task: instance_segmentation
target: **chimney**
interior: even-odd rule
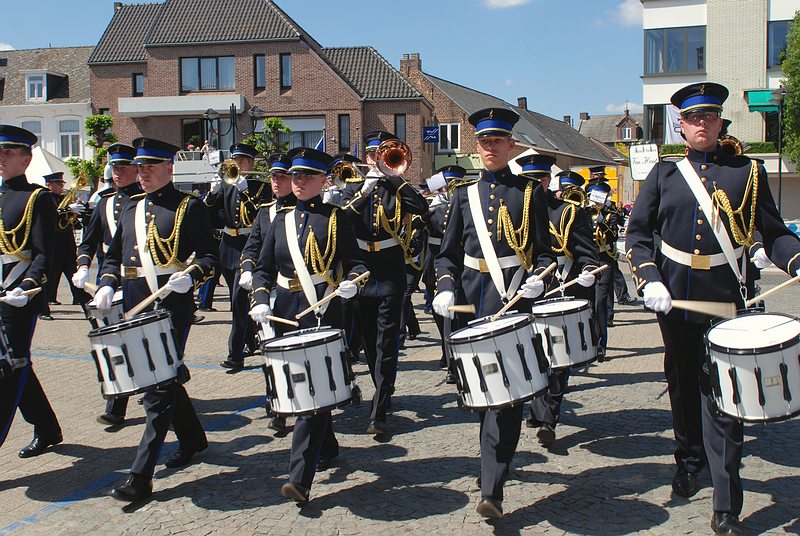
[[[409,54],[403,54],[401,58],[400,67],[400,71],[404,76],[408,76],[413,73],[421,72],[422,68],[421,60],[419,53],[413,53]]]
[[[572,119],[570,115],[564,115],[563,118],[564,123],[570,126],[572,126]]]
[[[581,112],[580,115],[580,119],[581,121],[585,121],[590,119],[589,113],[587,112]]]
[[[114,2],[113,7],[114,5],[114,11],[116,11],[122,8],[122,2]]]
[[[523,109],[528,110],[527,101],[527,97],[518,97],[518,107]]]

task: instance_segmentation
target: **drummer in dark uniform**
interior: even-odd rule
[[[222,367],[234,370],[241,370],[245,355],[255,351],[255,329],[247,314],[249,303],[247,291],[239,285],[241,255],[250,233],[259,206],[271,200],[271,189],[265,181],[240,176],[234,185],[223,181],[216,183],[204,201],[211,211],[218,211],[225,225],[220,246],[220,269],[231,294],[232,325],[228,343],[228,357],[221,363]],[[252,171],[258,153],[254,147],[241,143],[230,146],[230,157],[239,167],[240,172]]]
[[[268,230],[253,277],[254,305],[249,314],[257,322],[266,322],[268,314],[292,320],[300,312],[332,292],[339,296],[314,312],[300,318],[301,328],[311,328],[320,324],[342,328],[341,301],[351,299],[358,293],[358,285],[350,281],[365,271],[351,224],[341,209],[322,202],[321,195],[326,173],[332,160],[328,154],[309,148],[296,148],[287,155],[291,161],[292,187],[296,199],[296,207],[288,205],[281,208]],[[339,446],[334,434],[330,410],[311,415],[298,416],[294,428],[289,465],[289,481],[280,488],[282,495],[301,504],[307,503],[315,472],[326,469],[338,454]],[[297,248],[294,255],[302,255],[305,263],[301,270],[293,261],[292,247]],[[288,326],[275,322],[276,335],[284,335]],[[276,291],[274,306],[270,305],[270,290],[274,287]]]
[[[373,131],[366,135],[366,160],[372,167],[347,209],[367,268],[372,274],[359,297],[359,313],[362,319],[370,319],[361,323],[364,348],[375,389],[367,434],[388,435],[387,414],[395,388],[399,347],[398,339],[403,299],[406,283],[404,251],[401,234],[404,218],[409,214],[424,214],[429,209],[426,200],[416,189],[400,177],[386,177],[376,167],[375,152],[384,141],[397,139],[395,135],[382,131]]]
[[[543,293],[546,282],[537,280],[535,275],[551,264],[555,258],[550,248],[546,194],[541,186],[511,172],[507,163],[514,145],[512,129],[520,117],[514,112],[504,108],[489,108],[473,113],[468,120],[476,128],[477,148],[484,165],[479,180],[468,182],[455,189],[448,209],[446,226],[440,252],[436,259],[437,293],[432,306],[440,316],[454,317],[449,307],[457,303],[475,304],[477,318],[497,313],[520,290],[525,297],[517,303],[517,310],[529,310],[532,300]],[[493,518],[502,517],[503,490],[520,435],[523,405],[519,404],[505,409],[480,412],[481,498],[476,510],[483,516]],[[486,243],[494,249],[499,267],[488,266],[477,228],[485,226],[491,239]],[[494,281],[489,270],[502,273],[502,281]],[[473,315],[465,316],[457,321],[462,326]],[[484,221],[476,223],[474,213]]]
[[[800,241],[784,224],[773,200],[764,167],[744,156],[731,155],[722,150],[717,141],[722,124],[721,112],[729,90],[717,83],[705,82],[686,86],[672,96],[671,101],[680,111],[680,126],[687,143],[687,156],[679,162],[659,162],[650,172],[636,200],[627,230],[627,246],[637,290],[644,296],[645,306],[656,311],[665,347],[665,370],[673,415],[673,427],[677,444],[675,455],[677,469],[672,484],[674,494],[689,497],[698,491],[697,474],[708,461],[714,488],[712,528],[717,534],[742,534],[739,518],[743,504],[743,489],[739,471],[742,457],[743,423],[711,409],[708,371],[704,365],[706,350],[702,339],[713,319],[703,314],[672,309],[672,299],[734,302],[742,309],[748,277],[741,272],[742,254],[754,241],[756,231],[760,231],[766,253],[774,264],[793,276],[800,271]],[[730,253],[725,255],[721,243],[730,243]]]
[[[93,257],[99,252],[104,256],[116,231],[119,218],[131,197],[141,193],[136,166],[131,164],[137,152],[132,146],[116,143],[108,147],[108,162],[112,169],[113,189],[108,190],[101,196],[83,233],[83,239],[78,247],[77,270],[72,279],[72,283],[78,288],[83,289],[89,278],[89,270]],[[127,406],[128,397],[120,397],[107,400],[105,413],[96,418],[99,423],[117,427],[124,423]]]
[[[46,284],[48,267],[53,253],[56,210],[46,189],[28,182],[24,173],[32,160],[31,148],[38,138],[29,131],[10,125],[0,125],[0,215],[2,222],[0,233],[0,251],[1,255],[0,282],[3,294],[0,298],[0,313],[11,352],[11,361],[0,361],[0,446],[4,443],[18,408],[25,420],[34,426],[34,439],[18,453],[22,459],[42,454],[51,446],[62,443],[62,430],[32,366],[30,349],[38,315],[46,305],[46,292],[42,291]],[[22,292],[39,289],[39,293],[31,297]]]
[[[133,164],[137,165],[140,183],[144,193],[132,197],[119,218],[117,231],[112,239],[102,268],[101,285],[94,298],[99,309],[109,309],[116,289],[123,289],[123,309],[127,312],[164,285],[168,293],[159,304],[170,313],[176,346],[182,356],[196,306],[191,292],[195,285],[213,275],[218,260],[208,213],[200,200],[175,188],[172,182],[173,160],[178,148],[162,141],[140,137],[132,143],[138,150]],[[196,453],[207,449],[207,440],[191,401],[182,383],[188,378],[188,372],[183,365],[177,382],[146,393],[143,398],[146,419],[144,432],[128,479],[113,488],[111,494],[116,499],[130,502],[145,499],[152,493],[152,479],[158,456],[170,425],[174,428],[179,443],[178,448],[166,462],[166,467],[175,468],[188,464]],[[187,274],[183,273],[189,258],[194,253],[192,264],[198,267]],[[144,236],[146,244],[138,244],[137,236]]]
[[[572,171],[562,171],[556,177],[561,198],[550,188],[551,168],[557,159],[548,155],[535,154],[516,159],[522,169],[519,175],[541,183],[548,198],[549,229],[552,242],[551,247],[557,259],[558,268],[550,286],[554,287],[577,278],[578,284],[566,289],[565,295],[593,301],[595,276],[587,273],[600,266],[595,247],[590,218],[582,206],[583,191],[581,190],[584,180],[582,176]],[[568,368],[549,371],[549,391],[531,402],[531,414],[526,423],[528,428],[538,428],[537,437],[544,447],[549,448],[556,441],[555,429],[559,420],[561,406],[568,386],[569,372]]]

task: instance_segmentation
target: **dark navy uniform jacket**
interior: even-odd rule
[[[437,278],[437,292],[454,291],[460,286],[463,290],[463,295],[457,294],[456,304],[473,304],[476,308],[476,317],[494,314],[502,308],[503,303],[488,271],[484,272],[463,266],[465,253],[475,258],[483,258],[482,252],[468,199],[468,189],[472,182],[456,187],[448,208],[446,224],[440,252],[435,261]],[[504,238],[498,239],[498,212],[501,204],[508,207],[515,229],[519,229],[523,222],[525,191],[531,181],[515,175],[506,167],[494,173],[484,169],[478,182],[482,213],[498,258],[517,255]],[[531,254],[533,272],[539,272],[556,260],[552,252],[548,221],[547,198],[541,185],[533,184],[528,210],[529,237],[527,245]],[[519,267],[503,268],[504,283],[508,286]],[[529,310],[532,301],[523,299],[516,303],[515,310]],[[522,282],[531,274],[524,274]]]
[[[659,250],[660,240],[666,241],[669,245],[686,253],[701,255],[718,254],[722,251],[709,222],[710,215],[704,213],[674,162],[660,162],[650,172],[634,204],[627,230],[627,255],[631,262],[634,281],[639,293],[648,282],[663,282],[674,299],[734,302],[743,307],[739,283],[728,263],[706,270],[694,269],[666,258]],[[766,253],[777,266],[793,275],[800,266],[800,241],[784,224],[777,210],[768,184],[766,170],[759,164],[755,226],[761,233]],[[725,191],[735,209],[741,205],[751,171],[751,160],[744,156],[735,156],[724,153],[718,149],[708,154],[689,149],[688,159],[711,196],[715,187]],[[701,322],[708,320],[708,316],[680,311],[669,313],[685,315],[686,321]],[[720,217],[735,249],[742,245],[733,240],[727,215],[720,209]],[[749,196],[744,211],[744,221],[749,223],[751,212]]]
[[[272,191],[269,184],[261,181],[249,180],[247,190],[240,192],[235,185],[223,183],[220,191],[213,194],[209,192],[204,201],[211,211],[217,212],[224,226],[230,229],[241,229],[250,227],[244,222],[248,218],[255,219],[258,206],[272,200]],[[234,270],[239,269],[242,251],[247,241],[248,235],[231,236],[223,231],[219,250],[220,260],[220,266],[225,269]],[[245,201],[248,213],[243,215],[241,211],[243,201]]]
[[[291,193],[284,197],[278,197],[272,202],[266,203],[260,206],[250,234],[247,239],[246,243],[241,255],[241,271],[253,271],[256,265],[267,233],[272,222],[270,218],[270,214],[274,206],[275,214],[277,216],[277,211],[286,206],[295,206],[296,202],[296,197]]]
[[[120,216],[131,196],[141,194],[141,188],[137,181],[116,191],[110,190],[104,193],[93,211],[88,223],[84,229],[82,240],[78,248],[77,266],[90,266],[92,259],[101,245],[107,248],[110,244],[113,237],[107,219],[107,209],[108,203],[112,203],[114,207],[113,215],[114,223],[117,224]]]
[[[170,183],[155,192],[131,197],[120,218],[118,229],[112,240],[103,263],[100,285],[115,288],[121,286],[123,291],[124,309],[128,310],[150,295],[151,291],[144,276],[134,279],[123,278],[121,267],[142,267],[137,244],[135,226],[135,214],[138,201],[146,202],[146,220],[148,224],[155,218],[158,234],[163,238],[169,237],[174,230],[176,211],[185,197],[190,197],[184,217],[179,228],[178,260],[185,264],[191,253],[196,253],[192,263],[201,267],[191,272],[192,278],[199,283],[214,275],[217,264],[217,252],[207,211],[200,200],[179,191]],[[189,324],[196,308],[192,291],[185,293],[171,293],[162,300],[162,305],[171,312],[176,322]],[[170,275],[159,275],[157,279],[159,288],[168,282]]]
[[[590,271],[598,267],[600,263],[594,241],[591,220],[585,209],[579,207],[572,203],[558,199],[553,191],[547,191],[549,220],[552,224],[550,228],[553,252],[558,257],[565,256],[564,252],[555,251],[563,247],[554,234],[553,230],[563,236],[565,230],[567,238],[566,243],[566,250],[572,258],[572,266],[564,278],[564,282],[574,279],[583,271]],[[551,286],[556,287],[560,282],[554,277]],[[562,230],[562,221],[565,228]],[[564,267],[560,266],[559,271]]]
[[[390,220],[396,215],[397,200],[400,199],[401,220],[408,214],[425,214],[428,210],[427,201],[420,193],[402,178],[394,177],[381,178],[370,194],[362,195],[360,191],[356,193],[347,211],[352,223],[357,239],[370,243],[382,241],[393,238],[380,223],[378,216],[381,206]],[[405,254],[400,246],[395,245],[375,251],[361,250],[364,262],[371,275],[362,291],[362,295],[369,297],[378,297],[403,294],[406,285],[405,272]]]
[[[56,208],[48,191],[40,186],[28,183],[25,175],[3,180],[3,188],[0,192],[0,213],[2,217],[3,227],[6,232],[16,228],[23,219],[27,204],[32,194],[37,196],[33,205],[33,215],[28,237],[21,250],[30,250],[30,266],[18,277],[7,285],[8,290],[18,287],[27,290],[44,286],[47,280],[47,274],[54,250],[56,219]],[[2,316],[27,315],[43,312],[47,293],[43,291],[30,299],[26,306],[18,308],[0,302],[0,309]],[[3,258],[3,281],[17,263],[12,258]],[[13,235],[18,245],[23,245],[26,228],[24,224]]]
[[[594,237],[600,261],[606,263],[616,261],[617,256],[616,245],[619,235],[621,216],[612,202],[612,206],[603,206],[600,213],[602,216],[601,221],[597,224],[597,217],[591,217],[594,231]],[[605,249],[598,239],[602,236],[605,242]]]
[[[444,235],[446,216],[448,203],[442,202],[432,207],[426,215],[422,218],[426,220],[426,226],[428,234],[428,249],[425,260],[425,264],[422,278],[426,285],[435,285],[436,280],[435,263],[435,259],[441,248],[441,241]]]
[[[284,219],[293,207],[284,207],[276,216],[268,230],[253,277],[253,301],[257,304],[269,304],[269,289],[276,287],[276,298],[273,312],[276,316],[293,319],[295,315],[310,305],[299,285],[295,268],[288,246]],[[297,229],[294,238],[299,244],[300,252],[304,254],[309,235],[312,230],[321,252],[325,253],[328,247],[328,229],[332,215],[336,213],[335,244],[331,266],[333,280],[343,278],[352,280],[366,270],[360,256],[352,226],[344,212],[337,207],[323,203],[320,195],[304,202],[297,199],[295,218]],[[324,324],[341,328],[343,324],[340,299],[336,297],[330,304],[324,316]],[[293,281],[294,290],[287,289],[277,284],[278,273]],[[301,319],[301,327],[316,326],[315,314],[310,313]],[[315,285],[317,298],[321,300],[329,286],[326,281]],[[306,261],[308,271],[313,276],[315,271]]]

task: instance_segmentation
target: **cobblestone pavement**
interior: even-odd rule
[[[301,509],[281,498],[279,490],[286,477],[291,436],[277,437],[268,429],[264,408],[264,380],[257,357],[248,358],[246,371],[228,375],[217,364],[226,354],[228,302],[218,298],[220,312],[210,313],[191,332],[186,356],[193,376],[187,387],[208,433],[210,448],[182,470],[157,469],[153,500],[130,510],[105,495],[112,484],[125,475],[143,430],[143,408],[131,402],[127,426],[113,433],[94,421],[103,408],[94,365],[88,356],[87,324],[77,306],[54,306],[54,322],[39,321],[34,342],[35,367],[64,430],[65,442],[40,457],[21,461],[16,452],[30,440],[33,429],[18,415],[0,455],[0,534],[86,533],[101,534],[338,534],[385,533],[434,534],[667,534],[710,533],[711,489],[707,470],[701,475],[702,490],[690,500],[670,496],[673,469],[671,419],[663,378],[661,338],[653,315],[639,305],[618,307],[615,326],[610,330],[610,361],[573,374],[555,446],[549,451],[538,445],[533,430],[524,428],[511,477],[506,487],[505,518],[490,525],[474,512],[480,494],[474,480],[478,472],[478,415],[458,410],[453,387],[444,383],[431,318],[416,307],[425,334],[406,348],[401,358],[389,440],[381,443],[366,434],[370,406],[348,407],[333,416],[342,452],[332,469],[317,475],[310,504]],[[783,422],[747,426],[743,475],[745,486],[744,524],[748,533],[800,533],[800,418]],[[768,309],[800,316],[800,286],[767,299]],[[366,365],[355,368],[367,401],[373,392]],[[787,278],[772,270],[761,279],[764,291]],[[162,456],[175,448],[175,437],[170,432]],[[61,301],[69,301],[66,285],[62,284]]]

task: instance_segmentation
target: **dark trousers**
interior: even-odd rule
[[[105,413],[113,415],[120,417],[125,417],[127,411],[127,407],[129,398],[130,397],[127,396],[123,397],[115,398],[107,400],[106,405]]]
[[[607,345],[608,323],[609,318],[613,316],[613,271],[612,266],[596,275],[594,308],[595,312],[595,322],[598,335],[599,345],[601,348],[605,349]],[[606,264],[613,264],[607,259],[601,259],[601,263]]]
[[[704,367],[706,351],[703,341],[703,336],[709,327],[709,323],[694,323],[684,321],[681,311],[666,315],[659,314],[658,319],[665,347],[665,371],[673,416],[673,428],[677,446],[674,458],[679,469],[697,472],[708,462],[714,487],[713,506],[714,511],[729,512],[739,516],[743,503],[743,489],[739,471],[742,456],[743,436],[743,424],[714,410],[709,406],[710,393],[708,373]]]
[[[611,267],[613,270],[613,278],[614,294],[618,302],[625,297],[630,295],[628,290],[627,283],[619,265],[618,261],[613,262]]]
[[[421,272],[406,264],[406,285],[403,299],[401,317],[401,325],[399,331],[401,337],[405,338],[406,334],[418,335],[421,332],[419,323],[413,308],[412,299],[413,294],[418,288]]]
[[[5,441],[18,408],[26,421],[34,426],[34,436],[49,440],[54,440],[61,437],[62,433],[55,414],[29,361],[28,366],[17,370],[8,378],[0,379],[0,446]],[[37,316],[33,314],[21,314],[23,315],[4,316],[3,321],[7,332],[9,345],[16,358],[26,356],[30,361],[30,346],[36,323]]]
[[[248,291],[238,285],[239,271],[223,268],[221,270],[226,283],[230,290],[231,300],[232,322],[228,343],[228,360],[240,362],[244,361],[244,348],[247,344],[251,349],[255,349],[255,336],[256,330],[254,324],[248,315],[249,305]]]
[[[215,289],[219,282],[221,274],[220,270],[216,270],[214,276],[202,284],[198,292],[199,307],[202,309],[211,309],[213,306]]]
[[[289,482],[298,483],[306,488],[310,488],[313,482],[317,463],[321,457],[332,458],[337,457],[339,450],[339,445],[334,433],[331,413],[327,411],[313,415],[301,416],[297,418],[294,426],[289,464]]]
[[[491,498],[498,501],[503,501],[503,488],[509,473],[512,460],[520,437],[523,408],[522,404],[501,410],[491,410],[480,413],[481,488],[481,498]]]
[[[352,355],[356,356],[363,347],[361,328],[362,324],[359,311],[359,299],[345,300],[342,306],[346,343]]]
[[[359,306],[361,318],[365,320],[362,324],[362,333],[364,348],[370,371],[376,390],[373,400],[370,419],[377,421],[386,421],[387,406],[394,391],[397,372],[398,352],[398,338],[403,295],[391,295],[376,298],[370,297],[359,297]]]
[[[568,380],[570,375],[570,368],[553,370],[548,374],[549,388],[545,394],[532,400],[531,405],[531,414],[534,421],[539,425],[544,424],[548,424],[555,427],[559,421],[561,407],[568,384]]]
[[[60,234],[55,236],[57,241],[64,241],[56,244],[54,255],[48,270],[47,279],[47,302],[53,302],[57,301],[57,291],[62,273],[66,278],[69,284],[73,300],[73,304],[82,304],[90,302],[92,297],[88,292],[73,285],[72,278],[77,269],[76,262],[77,253],[74,238],[68,235],[62,235]],[[49,314],[49,306],[46,313]]]

